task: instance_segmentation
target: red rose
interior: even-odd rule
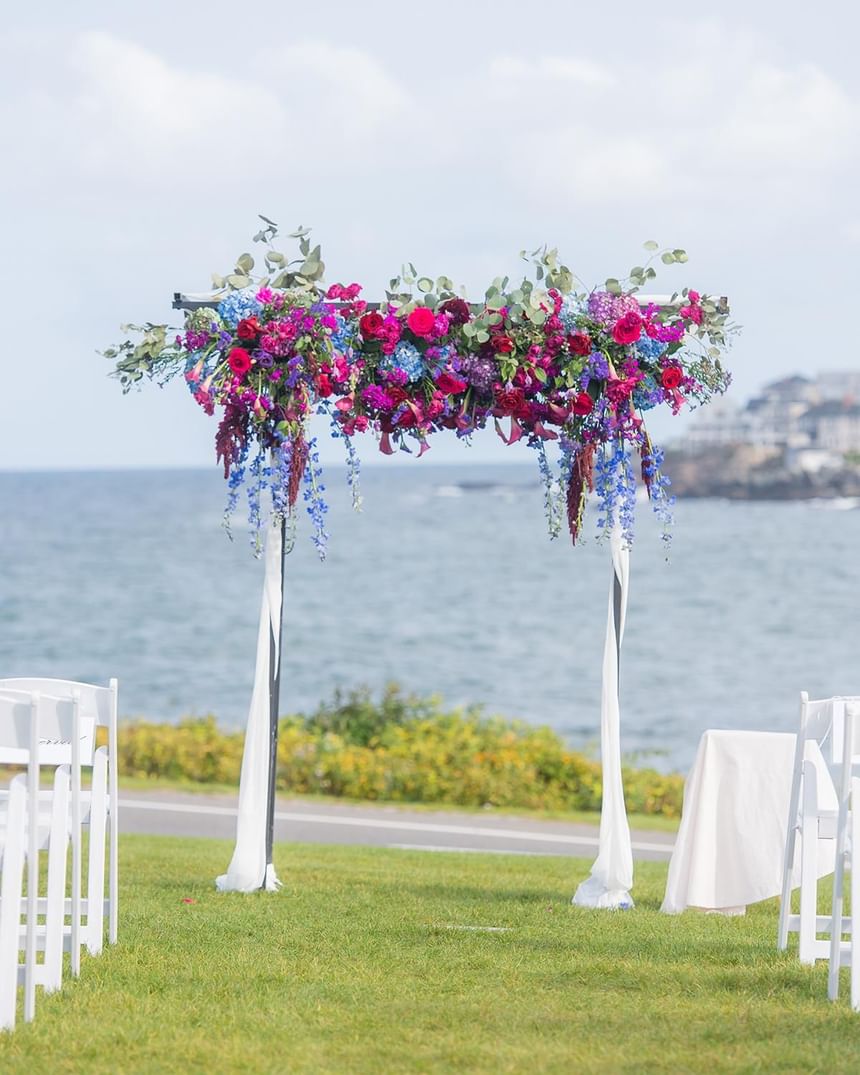
[[[396,424],[401,427],[414,427],[417,423],[417,417],[411,408],[407,408],[396,420]]]
[[[442,372],[438,377],[436,383],[440,391],[446,395],[456,394],[465,390],[467,386],[467,382],[447,372]]]
[[[593,409],[594,403],[591,397],[587,392],[583,391],[578,394],[570,403],[571,413],[581,416],[588,415]]]
[[[592,342],[590,338],[587,334],[574,334],[568,337],[568,343],[571,353],[580,356],[585,356],[591,353],[592,347]]]
[[[435,326],[435,315],[433,311],[426,307],[417,307],[410,312],[407,318],[407,324],[409,328],[415,335],[423,337],[429,336]]]
[[[674,390],[680,385],[682,378],[682,372],[679,366],[668,366],[662,371],[661,382],[663,387],[670,390]]]
[[[503,415],[515,415],[523,410],[524,405],[526,405],[524,389],[518,388],[506,388],[497,390],[495,395],[496,407]]]
[[[613,339],[617,344],[624,345],[635,343],[640,338],[643,322],[641,317],[637,312],[631,311],[618,320],[613,327],[612,332]]]
[[[467,323],[471,317],[471,311],[467,302],[460,298],[452,298],[443,302],[440,306],[440,311],[448,315],[452,322],[459,325]]]
[[[377,311],[371,311],[360,318],[359,323],[359,328],[361,333],[364,338],[369,340],[378,338],[382,333],[384,325],[384,319]]]
[[[259,334],[261,329],[257,316],[253,316],[239,321],[237,328],[237,336],[244,341],[254,341]]]
[[[327,398],[333,393],[333,387],[330,378],[327,374],[320,374],[317,380],[317,389],[318,395],[322,398]]]
[[[408,399],[408,393],[401,387],[397,385],[393,385],[386,388],[386,394],[392,401],[395,406]]]
[[[493,337],[491,341],[493,347],[497,353],[509,353],[513,351],[514,347],[514,341],[507,335],[501,334]]]
[[[245,349],[236,347],[230,351],[228,358],[228,363],[233,373],[241,377],[251,368],[252,363],[250,354]]]

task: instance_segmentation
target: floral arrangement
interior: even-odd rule
[[[213,277],[215,297],[186,312],[184,329],[176,334],[165,325],[123,326],[141,336],[104,351],[126,391],[146,376],[162,382],[182,373],[196,402],[209,414],[221,414],[214,444],[229,485],[227,525],[245,485],[254,543],[261,548],[262,494],[269,487],[275,518],[289,524],[289,547],[294,542],[296,506],[301,491],[313,524],[313,539],[322,558],[326,545],[324,489],[316,441],[308,431],[311,416],[324,413],[345,448],[354,506],[360,508],[356,434],[374,433],[382,452],[427,450],[432,436],[445,429],[463,440],[491,423],[506,445],[522,441],[536,451],[545,489],[545,507],[551,536],[558,536],[565,522],[575,543],[580,534],[587,495],[596,492],[601,532],[620,526],[625,543],[632,542],[636,486],[633,453],[638,452],[640,474],[668,539],[673,499],[661,469],[662,455],[647,434],[642,414],[663,404],[676,414],[684,404],[699,405],[727,388],[730,377],[719,360],[733,330],[726,303],[686,288],[660,304],[639,299],[638,291],[657,274],[651,262],[685,263],[686,252],[644,244],[650,258],[623,282],[611,278],[598,291],[585,288],[550,248],[520,253],[532,269],[519,284],[496,278],[480,303],[470,304],[447,277],[421,277],[411,264],[389,283],[383,303],[368,304],[358,283],[322,285],[324,267],[319,246],[312,249],[306,228],[293,233],[301,255],[292,262],[273,246],[278,227],[266,217],[254,240],[265,244],[265,273],[255,278],[253,256],[244,252],[229,275]]]

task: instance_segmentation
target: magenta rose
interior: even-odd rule
[[[613,339],[617,344],[626,345],[635,343],[639,338],[641,334],[643,323],[641,316],[637,312],[630,311],[618,320],[613,327],[612,332]]]
[[[432,332],[434,328],[436,319],[433,311],[426,307],[417,307],[409,313],[407,320],[407,324],[409,328],[415,335],[423,337],[429,336]]]
[[[443,371],[438,377],[436,382],[440,391],[446,395],[456,394],[465,390],[467,386],[467,382],[449,373]]]

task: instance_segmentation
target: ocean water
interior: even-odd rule
[[[553,726],[575,746],[595,749],[599,735],[600,672],[610,574],[609,551],[591,538],[574,550],[566,536],[548,540],[536,470],[523,466],[435,466],[422,461],[406,466],[367,467],[362,475],[364,512],[352,513],[343,470],[328,469],[330,547],[327,562],[319,563],[304,518],[286,570],[282,712],[308,711],[339,686],[367,685],[378,691],[389,679],[418,692],[438,692],[450,704],[483,703],[489,711]],[[174,721],[184,714],[214,713],[225,726],[243,726],[251,690],[262,572],[239,525],[232,544],[220,526],[225,489],[217,471],[173,471],[0,474],[0,676],[43,675],[98,681],[119,677],[122,716]],[[860,693],[860,512],[843,503],[736,503],[688,500],[679,505],[669,563],[647,504],[640,504],[622,668],[622,748],[663,768],[686,768],[705,727],[794,730],[801,688],[816,696]]]

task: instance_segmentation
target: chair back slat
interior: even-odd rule
[[[61,698],[70,698],[75,691],[79,695],[81,717],[93,720],[97,726],[106,727],[110,725],[112,709],[116,692],[114,686],[103,687],[95,685],[66,680],[43,678],[0,678],[0,691],[7,689],[26,692],[39,691],[41,694]]]
[[[38,698],[36,709],[36,737],[38,744],[38,760],[40,765],[59,765],[72,763],[72,744],[75,726],[75,699],[60,698],[0,687],[0,764],[26,765],[31,755],[33,700],[35,694]],[[78,737],[81,765],[92,765],[95,748],[95,717],[87,716],[78,718]]]

